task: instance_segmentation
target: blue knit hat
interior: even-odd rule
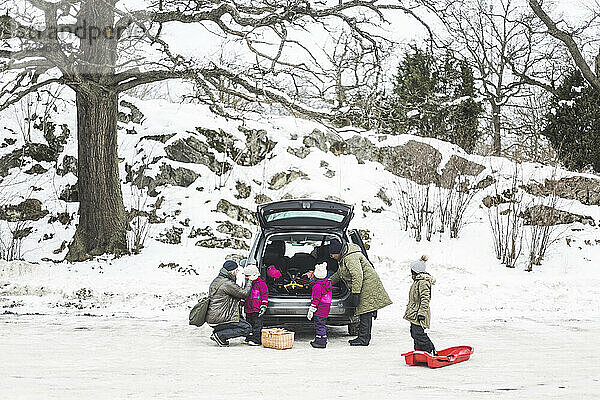
[[[235,261],[231,260],[226,260],[222,267],[228,271],[232,271],[237,269],[238,268],[238,264]]]
[[[339,240],[335,239],[333,239],[330,241],[329,248],[329,254],[340,254],[342,250],[342,244]]]

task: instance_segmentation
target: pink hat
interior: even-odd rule
[[[279,279],[282,275],[280,271],[276,269],[274,265],[270,265],[267,269],[267,275],[272,278],[275,279]]]

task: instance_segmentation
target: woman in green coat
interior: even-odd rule
[[[330,256],[339,262],[339,269],[329,278],[334,286],[341,281],[350,289],[352,306],[356,307],[355,313],[360,319],[358,338],[348,341],[353,346],[368,346],[371,338],[372,321],[378,310],[393,303],[384,288],[378,275],[372,265],[364,255],[358,245],[350,243],[344,245],[338,240],[334,239],[330,241],[329,250]]]
[[[426,271],[426,262],[429,258],[424,255],[421,259],[411,264],[411,270],[413,282],[409,291],[409,299],[404,318],[411,323],[410,332],[414,342],[414,349],[424,351],[436,355],[435,347],[424,330],[430,327],[430,310],[429,305],[431,298],[431,286],[435,283],[435,279]]]

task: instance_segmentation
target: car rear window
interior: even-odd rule
[[[344,219],[344,215],[326,212],[322,211],[300,210],[293,211],[287,211],[277,212],[264,216],[267,222],[285,219],[296,218],[313,218],[329,220],[337,222],[340,222]]]

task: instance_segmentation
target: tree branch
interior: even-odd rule
[[[538,0],[529,0],[529,5],[538,18],[542,21],[547,28],[550,35],[564,43],[572,57],[577,67],[581,72],[584,77],[596,90],[600,90],[600,77],[594,73],[586,61],[572,35],[565,31],[560,29],[557,25],[543,9]]]

